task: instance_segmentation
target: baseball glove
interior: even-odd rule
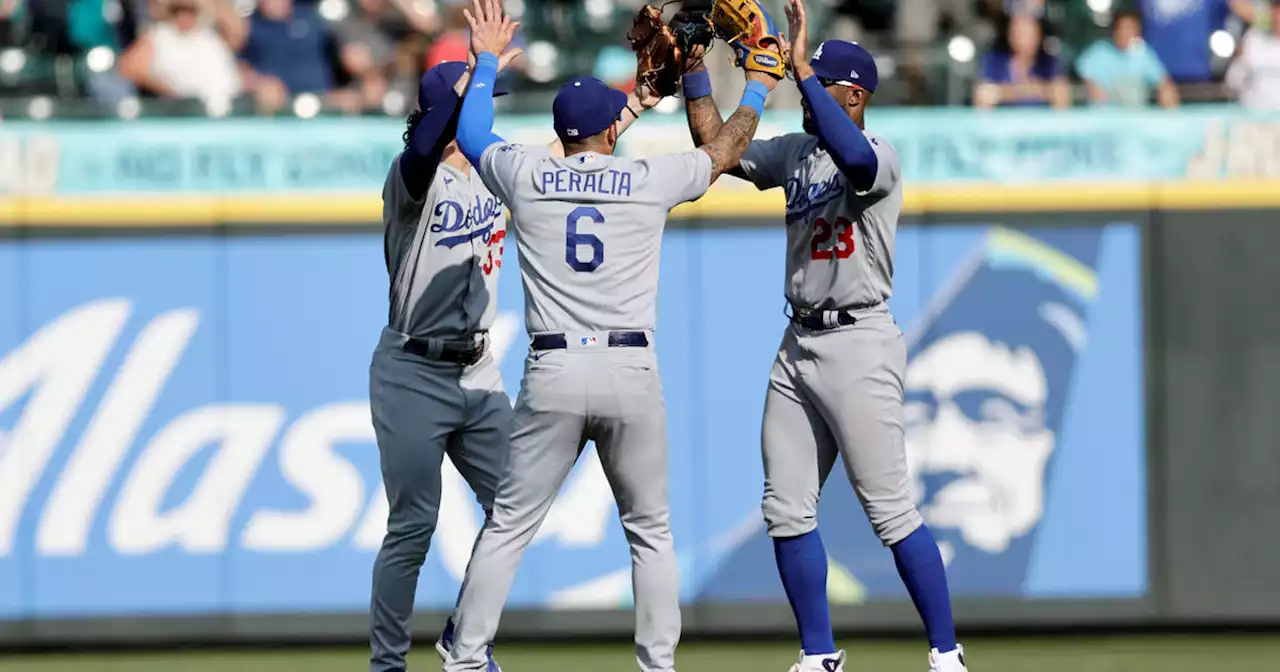
[[[661,9],[652,5],[645,5],[637,13],[627,37],[638,58],[637,84],[645,85],[652,91],[662,96],[674,95],[688,66],[688,55],[698,46],[709,47],[714,37],[714,30],[709,20],[707,12],[691,11],[682,11],[676,14],[669,25],[663,21]]]
[[[779,33],[772,20],[758,0],[715,0],[710,18],[716,34],[733,48],[735,55],[735,64],[748,70],[767,73],[781,80],[786,74],[785,58]]]
[[[658,95],[667,96],[675,94],[683,74],[682,53],[672,29],[663,21],[661,10],[651,5],[645,5],[637,12],[627,38],[638,58],[636,84],[645,86]]]

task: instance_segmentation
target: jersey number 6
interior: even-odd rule
[[[823,218],[819,218],[814,222],[811,241],[811,260],[817,260],[844,259],[849,257],[855,252],[854,225],[848,218],[838,217],[832,225]],[[834,233],[836,239],[834,245],[826,246],[832,238]]]
[[[597,236],[587,233],[579,233],[577,229],[579,222],[586,217],[596,224],[604,223],[603,215],[595,207],[587,206],[579,206],[569,213],[567,218],[565,259],[569,266],[577,272],[592,272],[602,264],[604,259],[604,244]],[[578,247],[590,245],[592,252],[590,259],[586,261],[581,260],[578,253]]]

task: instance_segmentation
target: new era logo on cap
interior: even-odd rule
[[[839,83],[850,85],[856,81],[858,87],[874,92],[878,84],[878,75],[875,60],[866,49],[854,42],[839,40],[827,40],[819,45],[810,61],[816,75],[829,83]]]

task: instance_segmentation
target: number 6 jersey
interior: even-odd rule
[[[488,188],[509,205],[525,291],[527,331],[532,334],[547,332],[582,332],[653,328],[662,233],[671,207],[703,196],[710,184],[712,161],[705,152],[698,150],[638,160],[586,152],[563,158],[551,157],[544,147],[494,143],[483,152],[478,171]]]
[[[739,163],[743,174],[762,190],[780,186],[785,189],[786,203],[787,256],[785,296],[797,308],[836,309],[887,300],[892,294],[894,239],[902,205],[901,172],[897,151],[886,141],[867,135],[878,158],[878,172],[871,190],[856,193],[827,151],[819,147],[818,137],[804,133],[794,133],[771,139],[752,141]]]

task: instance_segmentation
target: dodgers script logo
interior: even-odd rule
[[[489,244],[494,222],[503,213],[503,204],[497,197],[491,196],[483,200],[477,195],[473,203],[465,208],[460,203],[450,200],[441,200],[434,209],[430,228],[431,233],[445,233],[462,232],[455,235],[441,236],[434,245],[449,248],[480,238]]]
[[[787,218],[788,222],[802,218],[809,213],[843,196],[845,192],[845,186],[843,176],[838,170],[833,176],[822,182],[808,184],[807,189],[803,187],[803,181],[798,177],[789,177],[785,185]]]

